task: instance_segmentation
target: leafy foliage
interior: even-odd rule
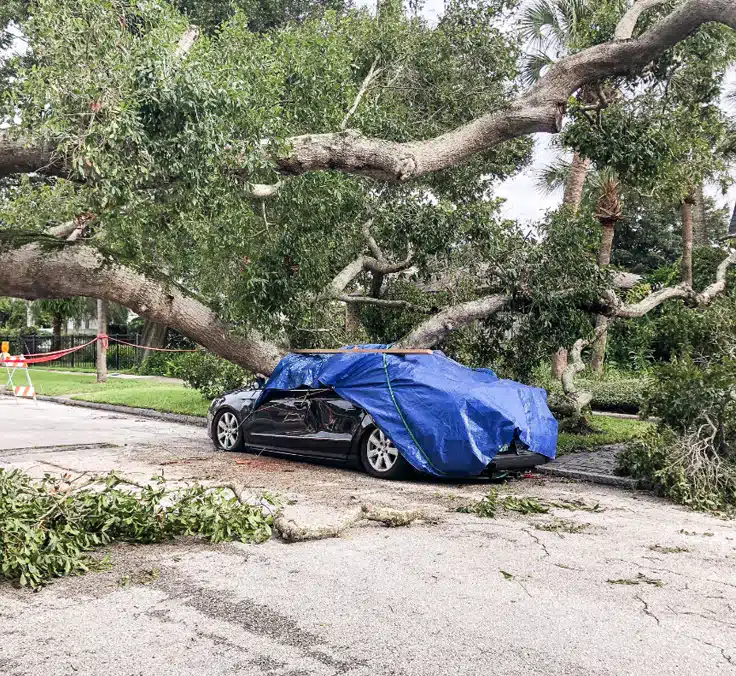
[[[243,503],[228,489],[199,485],[169,490],[161,478],[154,478],[150,484],[139,486],[126,480],[114,473],[77,485],[67,477],[60,478],[47,475],[38,483],[19,470],[8,471],[0,468],[0,511],[3,515],[0,525],[0,576],[24,586],[38,587],[56,577],[83,573],[97,564],[88,553],[116,541],[155,543],[180,535],[200,536],[211,542],[238,540],[244,542],[262,542],[271,537],[271,518],[268,500],[264,506]]]
[[[240,367],[205,351],[180,356],[174,364],[173,375],[183,380],[187,386],[197,389],[206,399],[213,399],[227,392],[244,386],[248,374]]]
[[[641,438],[636,440],[617,456],[617,471],[650,484],[663,494],[677,502],[699,510],[733,513],[736,506],[736,464],[714,452],[711,441],[700,430],[679,434],[668,428],[653,430]]]
[[[706,424],[712,424],[718,432],[714,442],[716,451],[722,452],[726,447],[736,445],[736,357],[727,355],[704,364],[696,362],[689,358],[658,366],[654,371],[645,394],[644,414],[659,417],[665,425],[680,432]]]
[[[658,367],[654,372],[647,391],[644,413],[661,417],[660,429],[652,431],[630,445],[618,458],[619,471],[652,484],[674,500],[698,509],[717,511],[733,511],[736,506],[736,360],[731,353],[706,362],[696,362],[689,358]]]

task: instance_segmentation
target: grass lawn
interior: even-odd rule
[[[583,450],[590,450],[595,446],[626,442],[642,434],[652,427],[652,423],[634,419],[618,418],[600,415],[590,416],[591,425],[601,432],[585,435],[580,435],[561,432],[558,441],[558,455]]]
[[[168,412],[196,416],[206,416],[210,401],[202,397],[200,393],[195,390],[178,385],[157,384],[160,385],[152,388],[147,386],[135,388],[112,389],[103,391],[73,396],[73,399],[101,403],[151,409]]]
[[[210,402],[197,391],[178,385],[145,379],[110,378],[107,383],[99,384],[90,375],[54,373],[39,369],[30,369],[31,377],[36,390],[39,394],[48,396],[73,395],[73,399],[151,409],[166,412],[205,416]],[[15,384],[25,384],[24,374],[16,372]]]

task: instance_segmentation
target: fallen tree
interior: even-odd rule
[[[505,142],[533,132],[559,133],[569,96],[582,87],[618,75],[634,74],[706,23],[717,22],[736,28],[736,6],[727,0],[687,0],[636,38],[629,38],[640,12],[655,4],[648,0],[635,4],[622,20],[625,25],[614,40],[580,51],[553,64],[536,84],[501,109],[428,139],[402,142],[366,137],[350,128],[335,133],[291,136],[265,152],[276,171],[286,176],[326,170],[355,174],[389,182],[404,182],[458,165]],[[91,242],[76,241],[51,249],[39,244],[29,244],[0,254],[0,293],[25,298],[87,296],[116,301],[152,321],[176,329],[221,356],[254,371],[270,373],[283,351],[272,342],[240,335],[210,309],[173,283],[154,279],[94,248]],[[392,311],[417,310],[416,304],[380,296],[382,278],[406,270],[411,264],[411,254],[403,261],[391,262],[368,236],[367,251],[345,267],[325,290],[322,299],[354,305],[376,305]],[[50,140],[14,137],[8,129],[0,134],[0,176],[30,173],[73,178],[79,185],[105,179],[102,174],[84,173],[86,157],[73,157],[68,142],[64,153]],[[509,293],[497,293],[449,305],[420,323],[397,342],[403,347],[433,347],[455,330],[508,308],[512,298]],[[282,195],[281,182],[270,186],[246,184],[252,197],[264,200]],[[348,292],[349,284],[364,272],[372,276],[371,293]],[[187,30],[175,52],[175,62],[192,49],[197,31]],[[626,311],[613,292],[600,301],[608,313]],[[90,125],[95,115],[104,116],[104,101],[84,102]],[[345,126],[366,94],[362,85],[343,122]],[[691,290],[668,291],[670,297],[690,297]],[[385,69],[372,66],[367,77],[374,78]],[[264,232],[270,227],[263,207]]]

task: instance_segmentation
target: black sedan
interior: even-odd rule
[[[299,389],[284,391],[271,391],[264,401],[256,404],[262,394],[261,383],[255,383],[252,388],[237,390],[215,399],[210,407],[208,417],[208,430],[216,448],[223,451],[239,451],[249,449],[305,458],[335,461],[339,463],[358,465],[372,476],[389,479],[405,475],[411,467],[391,441],[377,426],[366,411],[342,398],[330,389]],[[525,450],[521,442],[515,442],[506,450],[497,454],[483,473],[488,476],[497,476],[509,472],[520,472],[545,463],[548,459],[542,455]]]

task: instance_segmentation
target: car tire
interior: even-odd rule
[[[387,435],[376,426],[371,425],[363,435],[360,446],[360,461],[365,472],[373,477],[385,479],[394,479],[403,478],[408,472],[410,466]]]
[[[214,437],[214,443],[216,450],[221,451],[233,452],[242,451],[244,447],[242,425],[234,411],[230,409],[225,409],[217,413],[213,423]]]

